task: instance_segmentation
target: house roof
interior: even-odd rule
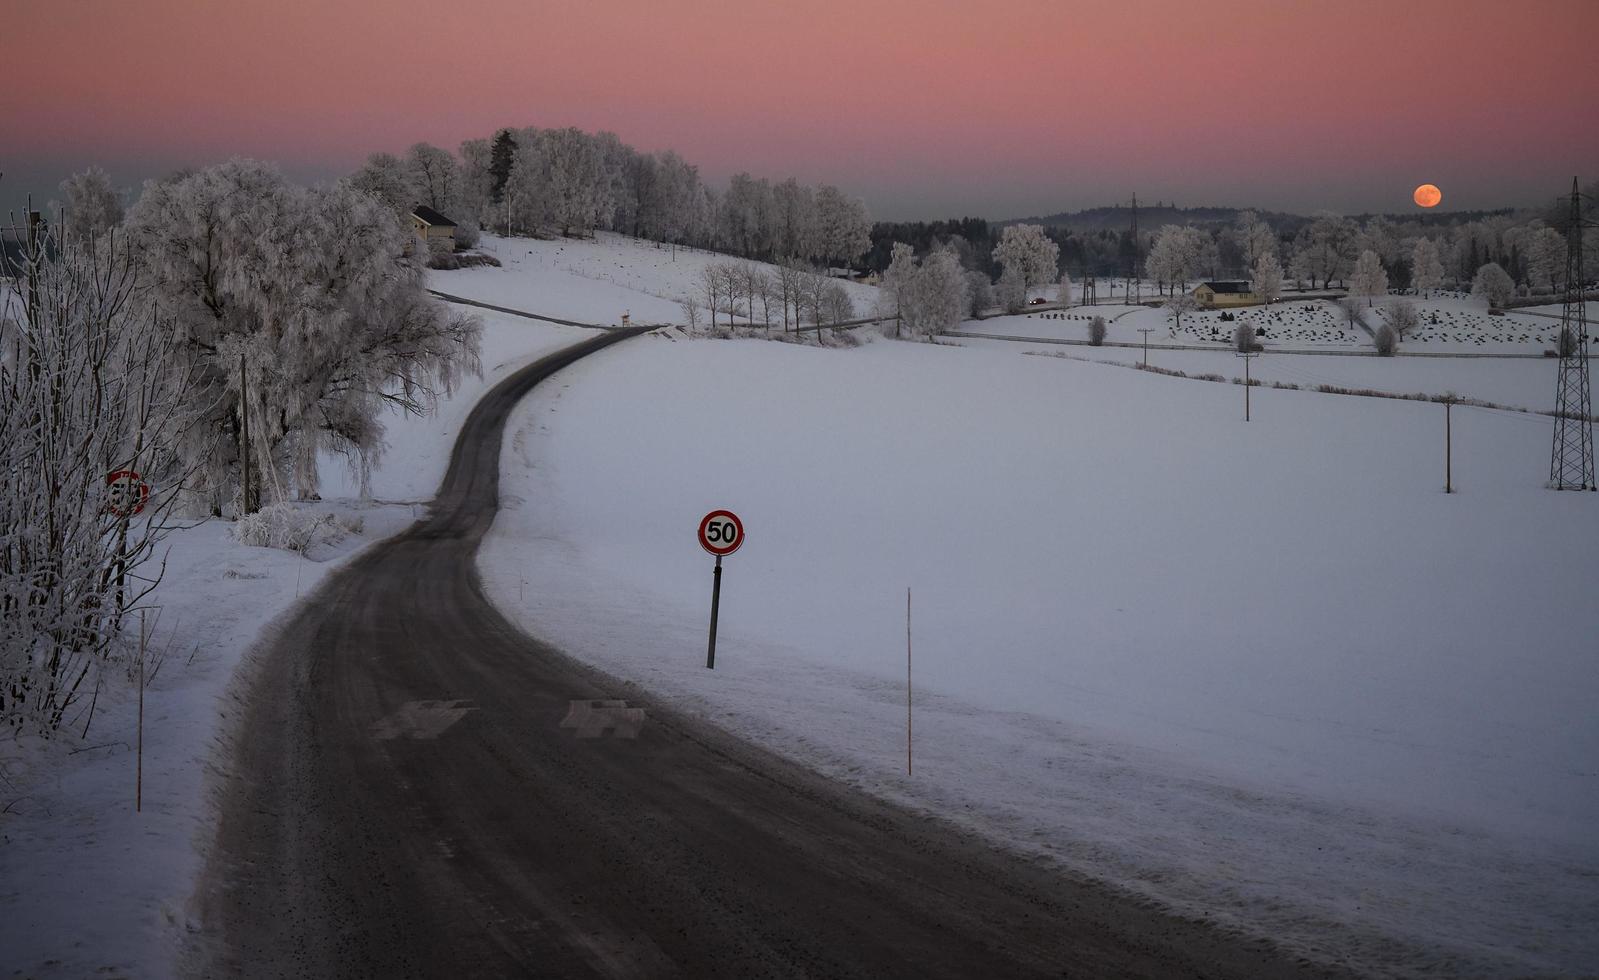
[[[1250,281],[1213,281],[1202,283],[1202,286],[1217,294],[1239,294],[1251,292]]]
[[[430,226],[441,227],[455,227],[456,223],[440,213],[425,205],[417,205],[412,212],[413,216]]]

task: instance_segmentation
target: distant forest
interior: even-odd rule
[[[1076,278],[1128,275],[1137,261],[1141,274],[1148,275],[1147,261],[1157,240],[1166,229],[1191,228],[1203,239],[1198,274],[1214,278],[1249,278],[1250,248],[1244,241],[1246,228],[1266,227],[1287,270],[1301,253],[1296,278],[1342,280],[1361,250],[1374,247],[1395,286],[1409,285],[1408,258],[1417,239],[1435,240],[1449,279],[1468,283],[1482,263],[1499,262],[1518,283],[1550,289],[1550,277],[1538,275],[1547,260],[1528,262],[1528,236],[1544,227],[1564,233],[1564,198],[1543,208],[1338,216],[1325,212],[1307,215],[1213,206],[1184,208],[1161,202],[1138,208],[1138,241],[1132,236],[1132,207],[1124,204],[1001,221],[970,217],[914,222],[879,222],[874,225],[865,265],[875,272],[888,268],[894,242],[907,243],[921,256],[939,247],[953,250],[964,267],[995,277],[999,270],[992,254],[1005,226],[1037,224],[1059,248],[1060,270]],[[1589,198],[1599,187],[1588,185]]]

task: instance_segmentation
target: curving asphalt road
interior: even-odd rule
[[[491,389],[467,419],[431,516],[332,575],[263,653],[219,788],[220,822],[197,898],[200,925],[185,967],[205,977],[1094,977],[1333,977],[1270,946],[1175,917],[1095,883],[998,851],[938,820],[875,802],[671,710],[518,631],[485,599],[473,557],[496,512],[500,451],[506,414],[533,385],[568,363],[640,331],[603,335],[545,358]]]

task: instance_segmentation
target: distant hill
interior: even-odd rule
[[[1064,228],[1080,233],[1103,231],[1126,231],[1130,226],[1132,208],[1125,204],[1084,209],[1079,211],[1012,219],[995,223],[997,227],[1025,223]],[[1186,224],[1201,225],[1232,224],[1243,209],[1232,207],[1200,207],[1184,208],[1164,204],[1148,206],[1141,204],[1137,210],[1140,230],[1153,230],[1167,224],[1181,225]],[[1263,217],[1275,225],[1279,220],[1300,218],[1292,215],[1260,212]]]
[[[1025,223],[1065,229],[1078,234],[1090,234],[1102,231],[1124,232],[1130,227],[1131,209],[1126,203],[1047,215],[1010,219],[991,223],[995,229]],[[1168,205],[1145,206],[1141,202],[1137,211],[1140,231],[1152,232],[1164,225],[1231,225],[1245,208],[1211,206],[1184,208]],[[1536,213],[1531,209],[1502,208],[1489,210],[1387,213],[1383,216],[1394,222],[1418,222],[1426,226],[1445,227],[1498,216],[1531,217]],[[1313,219],[1313,215],[1257,210],[1258,215],[1280,233],[1294,231]],[[1349,216],[1363,223],[1373,217],[1373,212]]]

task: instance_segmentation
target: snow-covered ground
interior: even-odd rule
[[[878,341],[853,351],[651,335],[579,363],[524,404],[507,433],[503,513],[481,559],[495,600],[539,635],[712,719],[870,791],[954,818],[1013,845],[1227,923],[1372,968],[1437,975],[1581,972],[1599,960],[1599,851],[1590,834],[1599,805],[1592,651],[1599,610],[1581,591],[1594,577],[1599,511],[1585,495],[1546,492],[1548,421],[1465,408],[1455,414],[1455,497],[1441,495],[1441,409],[1430,405],[1257,389],[1255,422],[1239,422],[1239,388],[1140,373],[1075,357],[1134,361],[1137,351],[960,340],[965,349]],[[404,525],[436,488],[461,418],[490,382],[587,332],[484,311],[484,370],[428,419],[392,419],[370,509],[349,500],[356,483],[337,459],[324,465],[324,510],[366,518],[363,531],[309,559],[237,545],[216,521],[176,534],[154,647],[171,652],[146,697],[145,812],[131,814],[132,688],[105,690],[87,746],[7,743],[0,751],[0,962],[25,976],[166,975],[209,819],[202,769],[233,705],[229,684],[261,630],[356,548]],[[487,239],[506,266],[434,274],[437,290],[588,323],[675,321],[701,267],[723,257],[604,236],[593,242]],[[1467,395],[1540,409],[1553,385],[1544,361],[1268,357],[1254,361],[1257,377]],[[717,671],[702,667],[711,561],[692,540],[698,517],[719,505],[742,514],[750,542],[726,563]],[[904,775],[904,588],[914,588],[916,767]],[[1228,351],[1154,352],[1153,364],[1240,374]],[[1139,340],[1130,319],[1164,314],[1139,309],[1113,326],[1112,339]],[[1007,318],[1083,334],[1085,323]],[[863,310],[873,289],[849,286]]]
[[[1139,330],[1148,327],[1150,343],[1224,349],[1230,347],[1233,330],[1241,321],[1255,327],[1266,350],[1372,351],[1371,334],[1349,322],[1330,300],[1279,302],[1268,308],[1253,307],[1232,312],[1236,321],[1222,321],[1222,311],[1202,311],[1185,315],[1178,329],[1165,309],[1103,302],[1094,306],[993,317],[963,325],[963,331],[995,335],[1086,341],[1091,319],[1102,315],[1107,321],[1107,341],[1140,344],[1145,336]],[[1497,354],[1538,355],[1553,348],[1559,320],[1518,311],[1490,316],[1482,302],[1454,294],[1432,298],[1404,297],[1415,309],[1421,321],[1399,347],[1404,353]],[[1387,321],[1385,300],[1361,309],[1366,325],[1375,331]],[[1045,289],[1043,294],[1053,299],[1054,293]]]
[[[371,480],[375,502],[356,501],[357,481],[341,459],[327,458],[321,466],[324,502],[302,505],[362,526],[359,533],[338,532],[304,559],[285,551],[243,546],[232,538],[230,522],[207,521],[169,535],[168,572],[151,600],[160,608],[150,649],[164,659],[146,687],[143,811],[134,813],[134,754],[137,711],[136,686],[115,675],[101,692],[86,740],[76,730],[51,742],[0,740],[0,894],[0,974],[33,977],[163,977],[175,975],[174,953],[187,924],[186,905],[213,827],[206,786],[212,755],[242,692],[233,686],[258,639],[329,572],[368,544],[409,526],[438,487],[462,418],[490,384],[540,355],[592,333],[483,311],[483,378],[471,378],[429,418],[392,416],[387,420],[389,446]]]
[[[1599,725],[1591,708],[1599,686],[1590,664],[1599,611],[1583,591],[1598,570],[1599,507],[1586,495],[1544,491],[1550,423],[1530,416],[1461,409],[1455,417],[1456,496],[1442,495],[1442,417],[1437,405],[1257,389],[1255,422],[1240,422],[1240,389],[1022,353],[1027,345],[938,346],[880,341],[852,351],[647,336],[582,362],[522,406],[507,433],[505,507],[481,558],[492,596],[530,629],[614,673],[863,788],[961,820],[997,838],[1201,914],[1380,972],[1572,974],[1599,962],[1599,850],[1590,832],[1599,804]],[[749,543],[726,563],[717,671],[703,669],[711,561],[692,539],[700,515],[722,505],[741,513]],[[915,589],[916,769],[904,775],[905,588]],[[1512,402],[1543,384],[1482,375],[1479,390]],[[1392,376],[1401,392],[1441,383],[1474,395],[1469,380]],[[1279,359],[1320,373],[1337,358]]]
[[[497,305],[584,322],[616,325],[628,313],[633,323],[683,323],[682,298],[701,295],[698,278],[706,265],[734,260],[725,255],[695,249],[671,247],[601,231],[592,239],[535,240],[484,235],[481,249],[500,258],[502,268],[483,267],[433,274],[433,287],[447,293]],[[876,294],[876,288],[840,279],[861,315],[866,315]]]
[[[1533,412],[1551,411],[1554,406],[1557,360],[1542,358],[1399,358],[1308,356],[1267,352],[1249,363],[1251,380],[1314,389],[1321,385],[1399,395],[1441,396],[1451,394]],[[1138,348],[1073,346],[1022,343],[961,337],[951,341],[970,348],[1019,352],[1129,366],[1140,364],[1144,355]],[[1216,375],[1231,381],[1244,379],[1244,363],[1229,350],[1150,350],[1149,363],[1152,368],[1181,371],[1193,377]],[[1242,392],[1235,392],[1241,413]]]

